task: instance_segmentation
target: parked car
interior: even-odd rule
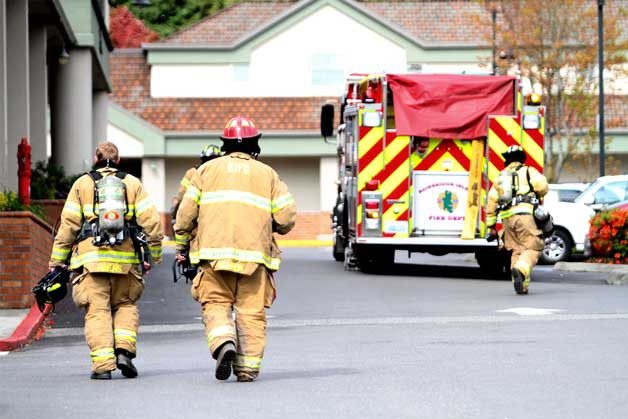
[[[574,202],[588,205],[596,211],[604,210],[609,206],[623,201],[628,200],[628,174],[615,176],[605,176],[599,178],[585,189],[581,194],[577,196]]]
[[[559,184],[549,184],[549,191],[544,200],[557,200],[563,202],[574,202],[575,198],[579,195],[588,187],[589,183],[563,183]]]
[[[555,228],[551,236],[545,239],[544,244],[544,248],[541,257],[541,263],[551,264],[561,261],[569,260],[574,253],[587,253],[585,246],[591,218],[596,213],[593,209],[581,203],[569,202],[562,202],[557,200],[547,199],[543,202],[545,207],[553,217]]]
[[[619,209],[628,211],[628,200],[625,200],[612,205],[611,205],[607,207],[608,210]]]

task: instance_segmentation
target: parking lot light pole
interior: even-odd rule
[[[604,81],[603,77],[604,67],[604,53],[603,30],[603,16],[604,0],[597,0],[598,8],[598,54],[599,100],[599,110],[598,115],[599,121],[599,166],[600,176],[605,176],[605,132],[604,109]]]
[[[497,74],[496,51],[497,46],[496,45],[496,22],[497,10],[494,5],[491,10],[492,24],[492,76]]]

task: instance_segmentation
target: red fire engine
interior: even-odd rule
[[[332,216],[334,241],[333,256],[350,268],[356,266],[363,271],[378,270],[394,263],[395,249],[443,255],[449,253],[474,253],[481,268],[495,272],[503,269],[503,262],[498,263],[497,245],[486,241],[485,213],[488,189],[503,167],[502,153],[509,145],[520,144],[529,156],[526,163],[542,171],[544,157],[543,144],[544,111],[537,99],[533,102],[520,94],[519,82],[515,77],[502,76],[394,74],[350,76],[341,103],[340,125],[336,129],[339,170],[338,197]],[[332,105],[323,105],[321,117],[321,131],[326,140],[334,132],[334,110]]]

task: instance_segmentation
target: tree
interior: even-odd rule
[[[124,5],[116,8],[112,8],[110,14],[110,32],[112,41],[115,48],[139,48],[143,42],[152,42],[159,39],[157,33],[146,27],[142,21],[137,18]]]
[[[164,38],[181,29],[201,20],[206,17],[236,2],[236,0],[151,0],[151,5],[140,7],[133,5],[134,0],[111,0],[112,6],[126,6],[139,18],[143,21],[162,38]]]
[[[543,94],[544,103],[547,108],[545,124],[545,173],[550,181],[558,181],[567,163],[585,152],[597,138],[596,125],[598,100],[597,86],[597,2],[592,0],[507,0],[503,1],[484,1],[487,10],[497,9],[496,41],[498,54],[509,59],[498,61],[499,72],[520,72],[521,76],[530,80],[533,87]],[[623,77],[628,42],[621,32],[627,12],[618,1],[606,0],[604,26],[605,56],[604,68],[610,77]],[[486,15],[476,19],[486,25]],[[610,88],[613,80],[608,80]]]

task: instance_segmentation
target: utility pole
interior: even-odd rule
[[[604,67],[604,51],[603,28],[603,16],[604,0],[598,0],[598,53],[599,97],[599,110],[598,115],[599,121],[599,168],[600,176],[605,176],[605,132],[604,109],[604,81],[603,77]]]
[[[496,51],[497,46],[496,45],[496,23],[497,9],[494,5],[491,10],[492,22],[492,76],[497,74]]]

